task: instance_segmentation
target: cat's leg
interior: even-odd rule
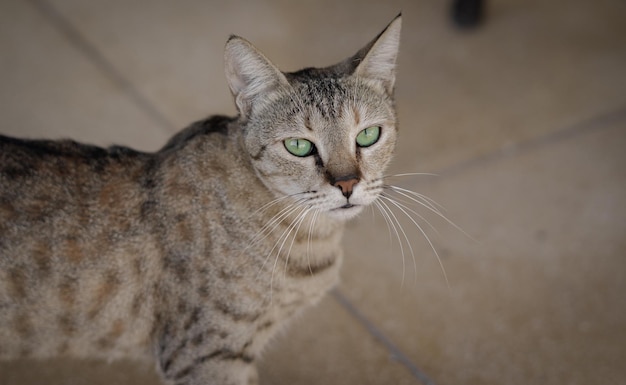
[[[258,385],[258,376],[256,368],[254,364],[230,359],[225,360],[215,359],[217,360],[202,362],[192,362],[188,367],[169,375],[165,373],[163,376],[166,384],[170,385]]]
[[[218,332],[214,329],[191,329],[172,327],[173,323],[168,322],[163,327],[157,340],[156,355],[158,366],[165,382],[170,385],[258,385],[258,377],[255,365],[256,354],[252,351],[253,339],[244,339],[236,338],[242,335],[234,330],[223,330]]]
[[[242,357],[226,349],[222,349],[206,355],[195,357],[195,355],[181,355],[176,366],[165,367],[161,366],[163,378],[168,385],[258,385],[258,375],[254,361],[246,357]]]

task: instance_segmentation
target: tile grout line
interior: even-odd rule
[[[416,378],[424,385],[436,385],[434,381],[430,378],[415,364],[378,328],[343,294],[338,288],[331,290],[332,297],[354,318],[364,327],[370,335],[387,349],[394,359],[402,365]]]
[[[443,168],[435,174],[448,176],[481,165],[489,163],[534,149],[565,140],[594,130],[608,127],[611,123],[615,123],[626,119],[626,106],[611,111],[596,115],[581,122],[570,125],[551,133],[516,144],[488,154]],[[416,378],[425,385],[435,385],[435,382],[431,379],[418,367],[377,327],[340,291],[337,287],[330,293],[336,301],[380,343]]]
[[[474,167],[490,163],[538,148],[565,140],[594,130],[606,128],[612,124],[626,119],[626,105],[622,107],[606,112],[595,115],[580,122],[571,124],[553,132],[523,141],[519,143],[515,143],[509,146],[505,146],[498,150],[464,161],[444,167],[434,173],[439,176],[448,176],[460,173]]]
[[[30,0],[30,3],[68,40],[71,45],[86,57],[94,65],[127,94],[138,108],[149,116],[165,133],[170,134],[177,128],[166,116],[135,88],[134,84],[119,71],[97,48],[86,39],[70,21],[66,18],[51,4],[45,0]]]

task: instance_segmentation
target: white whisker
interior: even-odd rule
[[[367,208],[367,209],[371,211],[372,221],[372,223],[375,223],[376,214],[374,209],[372,205],[368,205]]]
[[[396,177],[411,176],[439,176],[438,174],[430,173],[402,173],[398,174],[388,175],[383,176],[383,179],[388,178]]]
[[[249,241],[247,245],[240,253],[240,255],[251,247],[266,239],[280,224],[283,219],[288,216],[299,207],[298,205],[304,200],[299,200],[283,208],[276,214],[264,225],[261,228]]]
[[[410,207],[405,204],[409,202],[399,200],[394,197],[387,195],[383,193],[381,196],[389,200],[393,200],[396,204],[400,205],[405,209],[415,215],[420,219],[426,223],[435,233],[439,235],[439,231],[424,217],[416,211],[414,210]]]
[[[310,263],[311,242],[314,225],[321,210],[317,209],[315,209],[313,213],[313,218],[312,216],[311,222],[309,226],[309,230],[307,244],[307,262],[310,274],[313,275],[313,272]]]
[[[379,202],[377,200],[373,202],[374,204],[379,210],[380,211],[387,226],[389,239],[389,244],[392,245],[392,239],[391,227],[387,218],[387,217],[385,214],[387,213],[383,211],[381,206]]]
[[[303,212],[307,211],[309,209],[306,207],[301,207],[302,210],[296,214],[296,218],[291,222],[287,228],[280,237],[275,245],[270,252],[270,255],[279,242],[281,244],[277,252],[274,264],[272,268],[270,282],[270,299],[272,298],[273,288],[273,279],[275,270],[277,266],[278,261],[280,258],[281,252],[289,236],[296,226],[299,219]]]
[[[413,248],[411,243],[406,233],[403,228],[401,223],[398,219],[394,212],[382,201],[379,202],[388,208],[388,210],[393,219],[395,220],[402,233],[411,253],[414,267],[414,278],[417,283],[417,267],[416,260]],[[380,196],[383,198],[393,204],[397,206],[397,204],[392,200],[384,196]],[[404,285],[404,273],[402,283]],[[405,211],[405,215],[407,215],[406,213]]]
[[[417,193],[410,190],[400,188],[396,186],[386,185],[389,189],[421,205],[437,215],[443,219],[449,224],[473,241],[476,242],[478,241],[459,226],[452,221],[439,210],[431,204],[427,204],[409,195],[412,194],[422,199],[426,199],[430,202],[432,202],[438,206],[444,208],[436,202],[430,198],[422,194]]]
[[[442,214],[443,207],[433,200],[426,196],[422,194],[396,186],[392,185],[385,185],[385,188],[394,192],[400,195],[402,195],[416,203],[421,205],[438,214]]]
[[[313,208],[309,207],[304,211],[304,212],[300,214],[298,220],[297,218],[298,223],[296,228],[289,248],[287,252],[287,256],[285,259],[284,277],[286,277],[287,270],[288,264],[293,246],[296,239],[301,226],[304,220],[310,211],[314,210]]]
[[[383,198],[387,200],[401,210],[409,219],[419,230],[427,241],[436,256],[437,259],[445,279],[448,289],[450,289],[449,281],[446,273],[445,268],[439,255],[436,249],[430,239],[426,233],[422,228],[402,207],[402,206],[391,199],[387,197],[383,196]]]
[[[292,222],[283,232],[278,238],[271,250],[269,252],[258,272],[257,276],[262,272],[267,262],[270,258],[278,244],[281,240],[290,227]],[[281,222],[285,218],[293,213],[299,209],[305,210],[301,206],[291,205],[288,211],[282,215]],[[280,225],[280,221],[274,225],[274,226],[270,231],[263,239],[264,239]]]
[[[247,217],[250,218],[257,214],[266,210],[270,207],[284,200],[300,194],[291,194],[293,195],[288,195],[277,198],[265,204],[253,212]]]
[[[403,244],[396,226],[392,219],[392,213],[390,208],[381,200],[375,201],[381,212],[387,218],[388,222],[393,229],[396,235],[399,245],[401,253],[403,270],[401,283],[401,287],[404,287],[405,275],[406,268],[405,257],[404,249]]]

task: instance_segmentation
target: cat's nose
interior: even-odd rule
[[[333,185],[341,190],[343,195],[348,199],[352,194],[353,188],[359,181],[358,177],[354,176],[355,175],[351,175],[346,177],[335,180]]]

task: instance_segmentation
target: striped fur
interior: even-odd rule
[[[61,356],[154,359],[167,384],[255,384],[257,379],[254,364],[270,337],[294,315],[319,300],[337,281],[342,255],[340,244],[344,223],[374,201],[382,191],[382,173],[390,159],[396,142],[396,122],[392,92],[400,26],[399,16],[374,40],[350,59],[330,67],[283,74],[246,40],[232,36],[226,46],[226,73],[240,115],[235,118],[216,116],[195,123],[174,136],[159,152],[143,153],[124,147],[99,148],[68,141],[31,141],[0,136],[0,358]],[[299,159],[286,151],[282,141],[294,137],[307,139],[316,144],[317,154]],[[380,141],[368,148],[357,147],[354,137],[369,126],[381,126]],[[351,179],[349,198],[340,182]]]

